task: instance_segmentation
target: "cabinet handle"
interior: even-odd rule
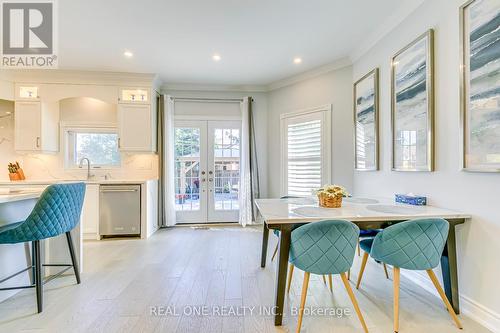
[[[122,139],[118,138],[118,147],[120,150],[121,146],[121,140]]]
[[[135,189],[107,189],[105,190],[100,190],[101,193],[108,192],[136,192],[139,190]]]
[[[36,140],[36,147],[39,148],[40,148],[40,137],[37,137]]]

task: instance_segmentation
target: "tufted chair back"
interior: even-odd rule
[[[449,224],[446,220],[439,218],[431,218],[427,219],[417,219],[404,222],[391,226],[385,229],[375,237],[371,250],[370,255],[375,259],[396,267],[412,270],[427,270],[435,268],[439,263],[449,231]]]
[[[45,189],[29,216],[24,222],[19,223],[14,227],[4,232],[0,233],[0,243],[15,243],[26,242],[54,237],[72,230],[79,222],[85,193],[85,183],[71,183],[69,184],[59,184],[51,185]]]
[[[338,274],[348,271],[352,265],[360,229],[350,221],[342,220],[325,220],[304,225],[296,229],[292,233],[291,238],[290,257],[289,261],[296,267],[304,271],[319,275],[330,274]]]

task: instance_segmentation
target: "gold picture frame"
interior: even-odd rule
[[[354,164],[355,170],[360,171],[375,171],[379,170],[379,69],[375,68],[355,82],[353,86],[353,103],[354,125],[354,151],[355,155]],[[361,113],[365,120],[368,124],[372,123],[371,127],[365,128],[363,122],[359,120]],[[358,92],[358,88],[364,89]],[[363,138],[359,137],[363,134]]]
[[[500,4],[495,0],[480,1],[476,0],[470,0],[460,7],[460,112],[462,155],[461,163],[462,170],[470,172],[479,172],[496,173],[500,172],[500,151],[496,148],[487,147],[489,145],[495,147],[500,137],[500,120],[495,118],[500,112],[500,94],[494,91],[500,88],[491,83],[499,80],[498,74],[492,75],[495,70],[491,65],[495,63],[500,64],[500,51],[491,50],[492,46],[497,48],[494,42],[476,52],[471,52],[471,38],[486,40],[493,34],[495,29],[488,28],[500,11]],[[472,81],[470,76],[474,76],[474,83],[478,88],[474,89],[474,95],[470,94]],[[471,61],[477,65],[479,62],[482,66],[471,71]],[[484,53],[496,54],[496,58],[485,57]],[[473,23],[469,14],[470,10],[475,10]],[[471,25],[477,26],[475,30],[471,32]],[[470,75],[476,70],[479,75]],[[473,105],[474,113],[470,112]],[[473,133],[478,133],[474,139]],[[496,100],[496,110],[494,105]]]
[[[435,112],[434,89],[434,29],[429,29],[394,55],[391,60],[391,111],[392,157],[392,171],[399,171],[428,172],[434,171],[435,160],[434,155],[434,116]],[[425,122],[418,119],[425,113]],[[404,127],[399,123],[404,122]]]

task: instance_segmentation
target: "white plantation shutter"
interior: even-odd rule
[[[282,117],[282,151],[283,184],[282,194],[292,196],[307,196],[311,195],[311,190],[319,188],[325,183],[329,181],[330,175],[329,161],[330,137],[329,129],[330,109],[321,109],[313,112],[309,111],[304,113],[284,115]]]

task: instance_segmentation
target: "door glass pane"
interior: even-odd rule
[[[199,171],[200,159],[200,128],[175,128],[175,137],[174,141],[175,147],[175,199],[177,211],[195,211],[200,209],[200,190]]]
[[[215,210],[239,210],[238,197],[240,174],[239,176],[240,144],[240,133],[239,129],[222,129],[215,129],[214,136],[214,159],[213,178],[213,186],[214,190],[212,193]]]

